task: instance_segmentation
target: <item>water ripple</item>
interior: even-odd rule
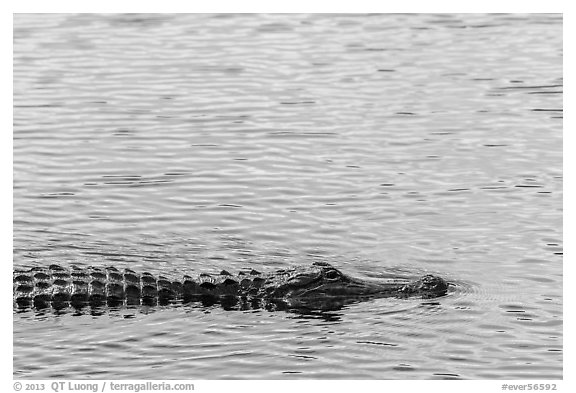
[[[320,260],[329,262],[351,275],[367,278],[413,278],[426,273],[439,274],[454,284],[449,295],[431,302],[420,299],[382,299],[350,305],[334,312],[300,315],[284,312],[228,311],[218,307],[184,307],[109,313],[14,315],[14,376],[20,378],[148,378],[152,367],[166,378],[265,379],[482,379],[562,379],[562,144],[562,15],[400,14],[222,14],[43,14],[17,14],[14,18],[13,260],[19,267],[49,264],[113,265],[168,274],[253,268],[263,271]]]

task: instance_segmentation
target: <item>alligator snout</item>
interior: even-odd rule
[[[448,290],[448,284],[445,280],[440,277],[431,274],[427,274],[420,279],[413,282],[404,286],[399,292],[407,296],[412,295],[417,295],[426,298],[438,297],[446,294]]]
[[[422,290],[426,291],[439,292],[446,292],[448,288],[448,283],[443,279],[439,277],[432,275],[427,275],[422,278]]]

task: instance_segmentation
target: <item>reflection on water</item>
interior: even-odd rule
[[[266,271],[325,260],[353,276],[368,278],[407,278],[433,272],[456,284],[448,296],[436,299],[377,299],[309,313],[252,308],[228,311],[220,305],[188,305],[130,309],[70,310],[14,313],[14,376],[18,378],[148,378],[151,367],[167,378],[204,378],[493,379],[562,378],[562,15],[396,15],[277,15],[227,14],[33,15],[19,14],[14,16],[14,264],[19,267],[50,265],[109,266],[166,274],[190,271],[211,272],[249,268]]]
[[[327,305],[323,308],[290,307],[287,303],[279,303],[261,304],[261,302],[244,303],[234,302],[215,302],[207,299],[206,301],[192,302],[171,302],[170,304],[158,305],[126,306],[96,306],[55,308],[51,307],[38,308],[30,307],[15,307],[14,312],[21,318],[39,320],[62,317],[68,315],[79,317],[86,316],[120,318],[130,319],[162,311],[168,307],[172,309],[184,309],[191,312],[205,313],[219,309],[233,312],[262,310],[270,312],[284,312],[295,314],[295,318],[319,320],[327,322],[339,322],[343,314],[338,311],[345,311],[347,305],[343,303]],[[394,312],[401,312],[400,309]]]

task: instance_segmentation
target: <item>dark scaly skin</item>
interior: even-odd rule
[[[447,294],[448,284],[440,277],[428,275],[411,282],[398,280],[386,281],[371,281],[357,279],[344,274],[326,262],[315,262],[311,266],[282,269],[269,274],[262,274],[254,270],[236,275],[223,271],[218,275],[201,274],[195,278],[185,275],[181,280],[172,280],[162,276],[156,277],[148,273],[139,274],[129,269],[122,271],[112,267],[102,268],[95,267],[67,269],[57,265],[13,271],[13,295],[15,307],[20,309],[33,308],[39,309],[51,307],[59,309],[71,306],[75,308],[107,306],[121,306],[167,304],[173,301],[215,303],[220,303],[224,306],[249,302],[255,307],[274,305],[273,309],[303,307],[317,309],[324,309],[374,297],[410,297],[433,298]]]

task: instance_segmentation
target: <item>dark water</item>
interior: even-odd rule
[[[264,271],[323,260],[359,277],[413,276],[431,271],[459,284],[450,295],[431,303],[420,300],[376,299],[331,312],[306,314],[257,310],[228,312],[219,307],[174,307],[146,310],[113,310],[103,315],[14,313],[14,376],[18,378],[124,378],[261,379],[293,378],[400,379],[561,379],[562,373],[562,17],[552,15],[14,15],[14,266],[25,267],[48,264],[109,265],[159,272],[231,270],[249,266]]]

